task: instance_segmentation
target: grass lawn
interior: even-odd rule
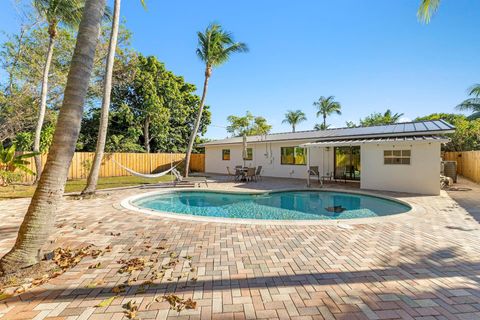
[[[161,177],[153,179],[148,179],[131,176],[115,177],[99,178],[97,189],[105,189],[110,188],[123,187],[162,182],[172,181],[172,175],[166,175]],[[11,185],[6,187],[0,187],[0,199],[23,198],[32,196],[36,186],[26,185]],[[78,180],[73,180],[67,181],[65,192],[78,192],[82,191],[86,184],[86,179],[82,179]]]

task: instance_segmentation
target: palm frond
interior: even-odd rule
[[[475,95],[473,96],[479,97],[480,95],[480,84],[477,84],[473,85],[473,86],[469,88],[469,93],[467,94],[471,95]]]
[[[429,23],[433,14],[437,11],[440,4],[440,0],[421,0],[421,2],[417,12],[417,16],[419,20],[425,23]]]
[[[471,98],[464,101],[458,105],[456,107],[457,110],[464,111],[468,111],[479,112],[480,110],[480,98]]]

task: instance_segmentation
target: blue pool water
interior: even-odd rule
[[[215,192],[193,191],[178,191],[169,193],[160,194],[139,199],[132,202],[136,206],[164,212],[212,217],[254,219],[287,220],[311,220],[348,219],[383,216],[401,213],[409,211],[410,207],[399,202],[372,196],[339,192],[319,191],[287,191],[258,194],[238,194]]]

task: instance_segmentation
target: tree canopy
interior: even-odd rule
[[[238,116],[232,115],[228,116],[227,121],[230,123],[227,127],[227,132],[231,133],[234,136],[241,136],[245,135],[249,136],[254,135],[261,135],[268,134],[271,130],[272,126],[268,124],[266,118],[259,116],[255,116],[250,112],[248,110],[245,116]]]

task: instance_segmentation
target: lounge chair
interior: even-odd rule
[[[318,181],[319,182],[320,182],[320,178],[319,167],[317,166],[310,166],[308,170],[309,177],[310,176],[316,176]]]
[[[228,177],[232,179],[234,181],[238,180],[237,179],[237,177],[236,173],[232,173],[230,170],[230,167],[229,166],[225,167],[227,168],[227,173]]]
[[[205,183],[205,184],[208,188],[208,182],[206,177],[182,177],[182,176],[178,170],[174,169],[172,171],[175,177],[174,186],[175,188],[178,184],[185,185],[191,185],[193,184],[195,188],[198,184],[199,187],[201,183]]]

